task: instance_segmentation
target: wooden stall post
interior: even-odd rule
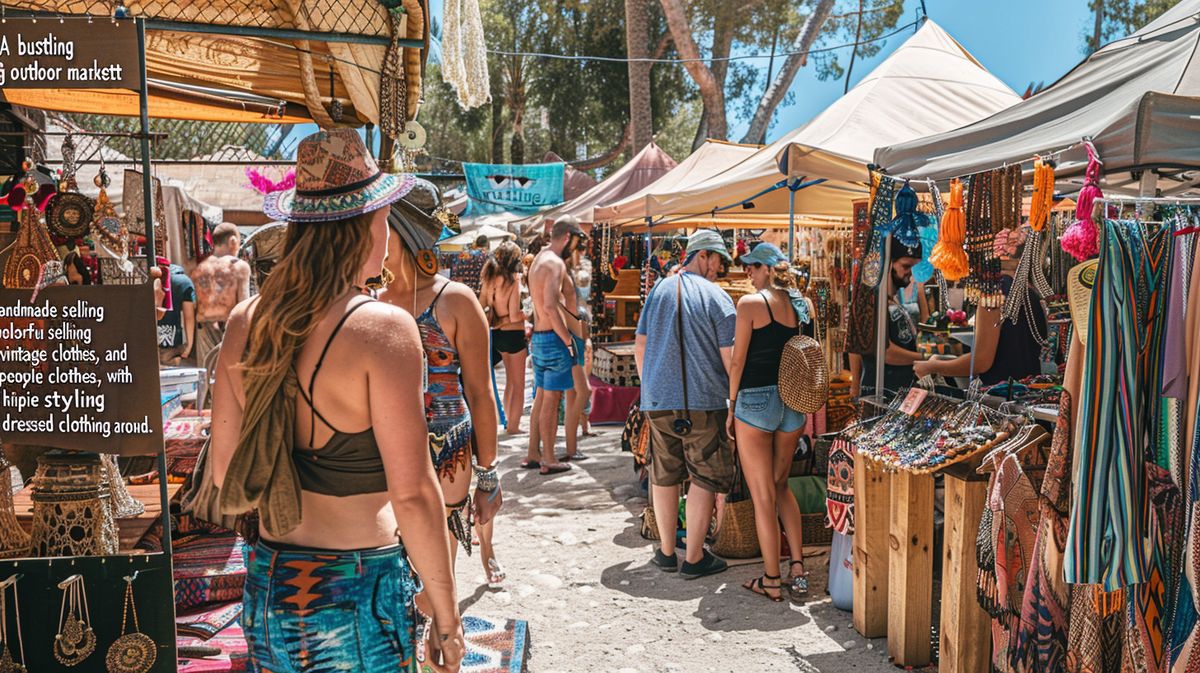
[[[932,589],[934,530],[934,480],[932,475],[900,472],[892,476],[889,543],[889,593],[887,627],[889,654],[895,664],[905,666],[926,666],[931,660]]]
[[[891,476],[872,461],[859,458],[855,466],[855,530],[853,544],[853,625],[863,637],[873,638],[886,636],[888,627],[888,611],[889,553],[887,545],[888,536]]]
[[[943,558],[939,668],[945,673],[988,673],[990,666],[991,635],[989,618],[976,599],[976,582],[978,567],[976,552],[976,536],[981,515],[986,503],[987,479],[965,465],[956,465],[945,470],[945,532]]]

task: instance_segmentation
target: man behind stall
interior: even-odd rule
[[[912,268],[921,261],[921,246],[906,246],[892,238],[891,251],[891,262],[887,280],[887,327],[888,341],[885,353],[884,386],[886,390],[894,393],[912,386],[915,381],[913,363],[923,358],[917,350],[917,328],[909,313],[897,298],[898,292],[912,284]],[[864,382],[863,390],[874,391],[876,366],[874,350],[861,354],[859,371],[855,372],[857,359],[851,356],[851,367],[856,389]]]
[[[195,288],[197,329],[196,340],[197,363],[203,367],[210,352],[220,344],[223,338],[226,321],[235,306],[249,297],[250,265],[238,257],[241,243],[240,231],[232,223],[222,223],[212,232],[213,252],[192,271],[191,278]]]

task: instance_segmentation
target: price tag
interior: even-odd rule
[[[925,389],[917,387],[913,387],[906,397],[900,408],[901,411],[910,416],[914,415],[917,410],[928,395],[929,391]]]

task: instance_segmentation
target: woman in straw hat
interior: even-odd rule
[[[432,214],[439,201],[435,187],[423,181],[413,193],[392,205],[388,221],[394,235],[389,242],[386,273],[388,288],[381,300],[415,315],[425,353],[425,412],[430,450],[443,492],[446,520],[452,534],[470,555],[473,523],[479,534],[481,558],[489,586],[498,587],[506,578],[492,547],[493,517],[503,503],[497,470],[497,408],[493,390],[488,324],[479,301],[471,287],[438,274],[437,256],[433,250],[443,226]],[[477,479],[472,498],[472,471]]]
[[[355,130],[339,129],[309,135],[298,146],[296,189],[267,196],[263,211],[289,223],[285,252],[257,297],[240,304],[232,314],[217,367],[211,451],[215,479],[225,513],[258,511],[260,540],[248,555],[243,624],[254,668],[276,671],[328,669],[370,671],[415,669],[419,662],[438,671],[457,671],[465,650],[453,579],[449,536],[444,523],[441,490],[428,456],[419,374],[422,345],[412,316],[366,295],[365,281],[380,274],[388,244],[387,207],[410,191],[414,178],[381,173]],[[432,624],[415,609],[415,595],[423,585]]]
[[[811,307],[796,289],[794,276],[784,254],[771,243],[760,243],[749,253],[738,257],[758,293],[744,296],[738,303],[735,338],[731,361],[729,398],[733,407],[728,419],[730,436],[736,437],[736,448],[754,506],[756,529],[762,553],[764,574],[744,584],[746,589],[778,602],[783,600],[780,570],[780,521],[786,533],[791,553],[789,589],[795,598],[806,594],[808,587],[803,562],[802,513],[788,486],[788,473],[807,417],[785,405],[779,391],[779,370],[785,344],[798,333],[812,332]]]

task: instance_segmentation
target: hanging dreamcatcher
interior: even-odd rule
[[[49,262],[60,260],[47,231],[40,218],[40,211],[34,196],[39,190],[38,184],[32,173],[32,161],[26,161],[27,172],[23,183],[26,200],[19,213],[19,230],[16,242],[10,255],[5,264],[3,275],[3,286],[8,289],[23,288],[36,288],[42,275],[43,266]]]
[[[61,179],[58,187],[59,193],[52,199],[46,220],[48,228],[53,235],[63,238],[75,239],[87,236],[93,217],[95,201],[80,193],[76,180],[76,148],[73,136],[69,133],[63,142],[61,151],[63,164]]]

